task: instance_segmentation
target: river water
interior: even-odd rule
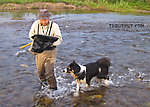
[[[128,106],[133,107],[146,107],[150,106],[150,15],[136,14],[122,14],[110,12],[105,13],[73,11],[69,12],[63,11],[54,12],[53,21],[59,24],[62,34],[63,40],[62,44],[58,48],[58,55],[55,67],[55,74],[58,85],[58,90],[56,91],[50,90],[45,87],[41,89],[39,84],[35,61],[35,56],[31,54],[27,51],[28,48],[21,50],[18,48],[30,42],[28,35],[29,29],[35,19],[38,11],[31,12],[27,11],[25,12],[0,12],[0,60],[0,107],[63,107],[75,107],[73,106],[82,107],[124,107]],[[76,88],[76,84],[72,76],[64,73],[61,71],[73,60],[81,64],[85,64],[91,62],[93,62],[102,57],[109,57],[112,63],[109,74],[110,78],[108,87],[102,83],[98,83],[96,79],[91,82],[91,86],[88,90],[84,85],[82,85],[79,97],[74,97],[73,94]]]

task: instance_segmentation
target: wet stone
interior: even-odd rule
[[[100,99],[104,97],[101,95],[94,95],[90,97],[93,98]]]
[[[36,102],[35,106],[42,107],[42,106],[45,107],[49,107],[53,102],[54,101],[46,96],[40,96],[42,97],[38,97],[36,98],[35,96],[34,101],[35,102]]]
[[[145,104],[144,102],[144,105],[150,107],[150,102],[146,102]]]
[[[29,67],[29,66],[25,64],[22,64],[19,66],[24,67]]]

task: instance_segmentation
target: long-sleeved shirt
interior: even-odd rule
[[[39,34],[44,35],[51,36],[59,38],[56,42],[53,43],[53,46],[57,46],[61,44],[62,40],[62,38],[60,30],[58,24],[57,25],[54,21],[53,24],[52,23],[52,21],[49,21],[49,25],[47,26],[42,26],[40,22],[40,20],[38,20],[34,22],[31,27],[29,34],[29,38],[32,40],[34,39],[30,38],[36,34]],[[51,26],[51,31],[50,29]],[[52,26],[50,25],[52,24]]]

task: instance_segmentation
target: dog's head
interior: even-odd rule
[[[68,65],[67,69],[64,69],[63,72],[72,74],[74,76],[79,73],[81,68],[80,67],[74,60],[72,63]]]
[[[111,64],[110,59],[108,58],[102,58],[98,60],[97,59],[97,63],[99,67],[104,67],[109,68]]]

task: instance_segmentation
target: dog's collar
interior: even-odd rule
[[[79,79],[78,78],[80,75],[80,73],[76,73],[78,74],[72,74],[72,75],[75,79]]]
[[[76,80],[78,77],[77,75],[73,75],[73,76]]]
[[[81,74],[84,72],[86,72],[86,67],[82,65],[79,65],[81,68],[80,72],[76,74],[72,74],[72,75],[75,79],[79,79],[78,78],[80,75]]]
[[[76,74],[73,74],[73,76],[76,80],[77,79],[82,75],[82,73],[85,73],[85,71],[82,72],[81,74],[80,72]]]

